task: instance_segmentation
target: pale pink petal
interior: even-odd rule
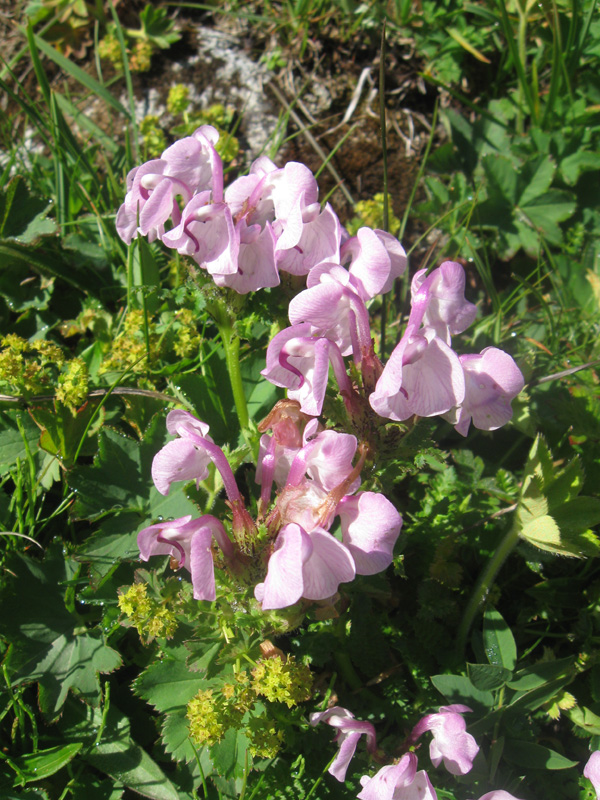
[[[482,796],[479,800],[521,800],[511,794],[503,790],[494,790]]]
[[[583,770],[583,775],[590,780],[594,788],[597,797],[600,800],[600,751],[597,750],[592,753]]]
[[[361,779],[362,791],[357,795],[358,800],[413,800],[417,800],[418,795],[400,793],[406,788],[413,784],[416,775],[417,757],[411,752],[402,757],[398,763],[382,767],[372,778],[365,776]]]
[[[152,479],[158,491],[165,496],[169,493],[171,483],[176,481],[203,480],[208,477],[208,466],[210,459],[206,454],[196,448],[193,443],[186,439],[177,439],[166,444],[154,457],[151,470]]]
[[[312,547],[312,552],[305,562],[303,568],[303,589],[302,596],[310,600],[324,600],[335,594],[340,583],[352,581],[355,576],[355,569],[352,557],[344,545],[327,532],[321,529],[316,529],[304,536],[309,536]]]
[[[203,527],[198,530],[191,539],[190,564],[190,570],[192,578],[193,592],[194,599],[212,601],[216,599],[216,594],[213,557],[211,549],[212,533],[210,527]]]
[[[337,507],[336,512],[340,517],[343,541],[354,559],[357,574],[369,575],[378,573],[384,570],[392,563],[394,546],[402,525],[402,518],[393,505],[382,494],[371,492],[363,492],[353,497],[345,497]]]
[[[275,543],[275,549],[269,560],[267,574],[264,583],[260,589],[255,590],[255,596],[262,601],[262,606],[264,610],[285,608],[296,603],[302,595],[304,587],[303,574],[303,563],[309,557],[312,547],[311,543],[303,529],[298,524],[290,523],[281,529]]]

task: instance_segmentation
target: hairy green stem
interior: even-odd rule
[[[459,656],[463,653],[469,631],[475,617],[486,598],[497,575],[505,561],[519,541],[519,527],[515,524],[504,537],[493,555],[481,573],[463,615],[457,634],[457,648]]]

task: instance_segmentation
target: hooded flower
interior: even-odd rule
[[[465,285],[465,273],[463,268],[458,262],[445,261],[426,278],[426,270],[421,270],[414,275],[411,287],[411,293],[414,299],[418,293],[424,290],[427,292],[427,306],[423,320],[423,324],[434,329],[437,335],[450,345],[450,336],[462,333],[475,319],[477,312],[476,306],[466,300],[464,295]]]
[[[436,768],[443,761],[446,768],[452,775],[464,775],[472,769],[473,761],[479,750],[478,746],[472,735],[466,732],[466,724],[462,716],[463,713],[472,711],[469,707],[457,704],[447,706],[441,706],[438,713],[427,715],[416,725],[411,734],[411,738],[414,742],[426,731],[432,731],[433,737],[430,746],[430,758]]]
[[[347,768],[355,752],[360,737],[365,734],[367,751],[372,754],[376,749],[376,740],[375,729],[371,723],[364,721],[356,720],[351,712],[339,706],[335,706],[324,711],[312,713],[309,717],[311,725],[315,726],[322,721],[338,730],[333,740],[339,747],[336,757],[327,771],[342,783],[345,779]]]
[[[361,780],[362,790],[358,795],[358,800],[437,800],[437,796],[425,771],[417,771],[417,757],[411,752],[402,757],[397,764],[385,766],[373,777],[363,776]]]
[[[499,349],[492,347],[487,347],[479,354],[469,354],[460,356],[460,362],[464,371],[465,381],[465,396],[461,405],[444,416],[456,429],[461,435],[466,436],[471,422],[478,429],[491,431],[497,429],[507,423],[512,417],[511,401],[521,392],[524,386],[523,375],[510,355]]]
[[[179,567],[184,567],[191,573],[194,598],[200,600],[216,600],[213,557],[211,547],[213,537],[227,558],[233,557],[233,547],[220,521],[209,514],[195,520],[189,515],[181,518],[152,525],[139,532],[137,540],[141,559],[146,562],[152,555],[169,555],[177,562]]]
[[[384,570],[392,563],[394,546],[399,535],[402,524],[402,518],[394,506],[384,495],[373,492],[362,492],[353,497],[347,496],[342,499],[336,510],[340,517],[343,542],[353,556],[357,574],[369,575],[378,573]]]
[[[281,528],[275,543],[275,548],[269,560],[267,573],[264,583],[259,583],[255,588],[255,596],[264,609],[280,609],[294,604],[303,597],[309,600],[324,600],[334,595],[340,583],[352,581],[355,576],[355,569],[352,557],[344,545],[323,529],[317,527],[308,534],[299,524],[291,523]]]
[[[393,352],[383,371],[369,400],[371,407],[382,416],[399,422],[414,415],[428,417],[444,413],[463,402],[465,392],[465,377],[458,355],[430,328],[426,328],[417,333],[411,334],[407,331]]]
[[[377,229],[373,230],[367,227],[358,229],[356,236],[349,239],[343,244],[341,251],[341,263],[345,264],[349,260],[349,270],[356,288],[364,301],[371,299],[377,295],[386,293],[391,290],[395,279],[403,274],[407,265],[407,260],[405,252],[398,240],[387,232]]]

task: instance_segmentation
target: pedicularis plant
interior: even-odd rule
[[[475,701],[472,706],[454,702],[413,721],[408,733],[388,729],[385,748],[378,746],[374,724],[337,705],[334,693],[308,663],[270,642],[284,633],[289,651],[292,631],[317,621],[335,621],[338,637],[343,637],[348,604],[360,602],[361,589],[348,586],[359,576],[374,576],[391,566],[402,527],[402,512],[381,491],[393,470],[414,470],[415,459],[435,452],[422,428],[430,417],[440,416],[465,437],[471,427],[493,432],[511,420],[511,402],[524,388],[523,375],[511,355],[495,347],[458,355],[453,340],[474,322],[478,309],[465,298],[465,274],[461,264],[447,260],[434,269],[416,271],[410,284],[411,308],[403,333],[385,364],[376,353],[368,312],[407,270],[407,257],[401,243],[385,231],[363,227],[351,238],[328,203],[321,207],[315,178],[305,165],[291,162],[280,168],[264,156],[253,163],[249,173],[225,187],[215,128],[205,125],[128,174],[126,198],[117,215],[117,232],[128,246],[140,237],[158,241],[189,259],[220,334],[242,436],[240,442],[214,443],[207,424],[185,409],[169,410],[165,425],[172,438],[153,456],[151,474],[156,491],[166,497],[177,481],[205,488],[209,496],[204,515],[185,513],[151,520],[136,536],[141,559],[153,566],[166,556],[175,580],[159,567],[153,574],[139,569],[136,583],[119,591],[122,624],[135,626],[144,641],[160,640],[160,657],[139,676],[135,689],[163,715],[162,740],[175,759],[196,760],[206,794],[209,774],[228,796],[245,795],[250,767],[262,770],[286,747],[293,748],[298,730],[323,723],[334,728],[338,754],[322,757],[332,777],[342,782],[362,736],[372,765],[364,767],[360,800],[418,800],[436,798],[435,777],[418,768],[422,735],[431,732],[430,761],[455,776],[466,776],[483,753],[466,723],[473,712],[484,735],[489,690],[502,688],[509,706],[541,683],[511,687],[515,644],[498,612],[488,614],[488,640],[495,638],[498,658],[469,679],[459,677],[448,697]],[[289,299],[289,327],[273,319],[262,377],[288,392],[257,426],[249,417],[240,365],[237,329],[244,296],[281,285]],[[552,549],[551,535],[540,528],[539,518],[550,513],[542,476],[551,456],[538,441],[529,460],[536,499],[523,487],[520,516],[482,578],[460,630],[463,640],[495,574],[519,537],[534,541],[531,522],[537,520],[538,548]],[[479,800],[516,800],[507,790],[488,790]],[[561,502],[573,501],[577,492],[567,476]],[[584,773],[597,785],[597,751]],[[490,755],[499,764],[497,716]],[[569,545],[558,533],[557,552]],[[244,467],[254,461],[254,483]],[[339,659],[339,668],[351,675],[351,666]]]

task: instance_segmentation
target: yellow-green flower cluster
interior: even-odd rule
[[[351,221],[347,227],[351,235],[355,235],[359,228],[366,226],[376,229],[383,229],[383,217],[384,197],[383,193],[378,193],[370,200],[359,201],[354,208],[356,215]],[[388,230],[393,233],[398,231],[400,227],[400,221],[394,214],[390,206],[388,217]]]
[[[285,703],[289,708],[309,699],[311,695],[312,677],[310,670],[305,664],[296,662],[293,656],[286,657],[277,656],[259,660],[256,667],[252,671],[252,686],[257,695],[263,695],[268,701]]]
[[[258,717],[254,717],[250,719],[244,731],[249,740],[249,750],[253,756],[261,758],[274,758],[280,750],[283,743],[283,731],[277,728],[276,721],[265,714]]]
[[[146,583],[135,583],[119,594],[118,599],[118,605],[121,612],[127,616],[129,621],[137,630],[142,640],[149,642],[156,638],[171,638],[174,634],[177,627],[177,621],[174,611],[167,606],[174,598],[161,602],[159,602],[149,597]]]
[[[134,43],[128,55],[128,59],[130,70],[134,72],[145,72],[149,70],[151,65],[151,60],[154,50],[152,43],[146,40],[140,39]]]
[[[4,384],[8,386],[11,391],[27,396],[39,394],[51,391],[56,380],[59,372],[65,363],[65,357],[60,347],[52,342],[44,340],[30,342],[14,334],[8,334],[0,339],[0,385]]]
[[[146,115],[143,119],[140,125],[140,132],[143,142],[146,159],[158,158],[165,149],[167,145],[166,135],[160,126],[158,117],[154,115]]]
[[[168,112],[174,115],[183,114],[187,109],[189,105],[189,88],[188,88],[182,84],[175,84],[170,88],[167,100],[167,108]]]
[[[195,324],[194,314],[191,309],[183,308],[177,312],[176,317],[177,322],[173,349],[176,355],[181,358],[187,358],[192,357],[197,354],[200,348],[202,340]]]
[[[217,743],[224,735],[226,731],[226,717],[223,713],[223,703],[221,698],[214,696],[212,690],[208,689],[199,691],[193,699],[188,703],[186,716],[189,722],[190,737],[196,745],[212,745]]]
[[[59,375],[58,380],[58,386],[56,392],[56,399],[65,405],[73,412],[83,404],[87,396],[88,390],[88,371],[85,362],[80,358],[74,358],[66,364],[66,371]]]
[[[129,369],[134,373],[142,373],[147,371],[148,367],[146,356],[145,318],[142,310],[135,309],[128,312],[124,319],[122,329],[113,342],[110,350],[100,368],[100,372],[116,371],[121,372]],[[158,354],[159,337],[157,333],[155,324],[152,320],[148,320],[149,357],[152,362]]]

